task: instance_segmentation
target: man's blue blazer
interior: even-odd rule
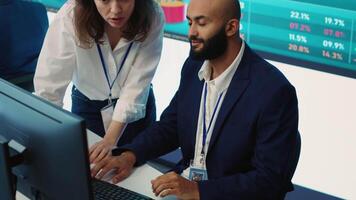
[[[229,86],[216,121],[209,147],[206,162],[209,180],[199,182],[200,199],[283,199],[286,193],[293,189],[291,181],[299,156],[298,109],[296,93],[294,88],[279,70],[265,61],[256,54],[246,45],[242,60]],[[164,154],[181,146],[183,159],[180,165],[181,169],[188,167],[189,162],[194,156],[197,124],[199,113],[200,102],[204,81],[199,81],[198,74],[203,62],[188,58],[183,66],[179,88],[170,104],[161,115],[161,119],[135,139],[133,143],[113,151],[114,154],[129,149],[135,153],[138,165],[146,161]]]

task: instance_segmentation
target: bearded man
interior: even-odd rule
[[[146,161],[160,156],[180,147],[182,151],[183,158],[174,171],[161,176],[152,181],[152,189],[155,194],[160,196],[175,195],[180,199],[244,199],[248,200],[257,199],[284,199],[287,192],[293,190],[291,180],[298,161],[300,149],[300,138],[298,130],[298,105],[295,89],[278,69],[268,63],[251,50],[247,44],[239,37],[240,9],[238,0],[191,0],[187,12],[187,18],[190,26],[188,35],[191,45],[191,52],[182,69],[180,85],[170,104],[163,113],[160,120],[146,130],[131,143],[113,151],[113,156],[108,157],[96,165],[92,170],[92,175],[100,178],[110,170],[115,169],[116,174],[113,178],[114,183],[120,181],[129,175],[134,165],[140,165]]]

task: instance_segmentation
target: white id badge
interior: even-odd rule
[[[101,114],[104,127],[105,131],[105,133],[108,129],[112,119],[114,109],[114,105],[111,103],[109,103],[109,104],[101,109]]]

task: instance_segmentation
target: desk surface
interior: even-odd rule
[[[120,186],[128,189],[145,195],[150,197],[154,199],[173,200],[177,198],[171,196],[163,198],[160,198],[156,197],[152,191],[150,181],[162,174],[162,173],[147,164],[144,165],[136,168],[135,168],[132,174],[127,178],[121,182],[116,185]],[[100,137],[88,130],[87,131],[88,140],[88,144],[89,148],[92,144],[102,139]],[[20,193],[18,191],[16,199],[19,200],[28,200],[28,198],[27,198]],[[111,175],[110,173],[103,178],[105,180],[109,180]]]

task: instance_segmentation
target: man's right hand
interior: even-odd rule
[[[136,157],[134,153],[130,151],[125,151],[127,152],[123,152],[120,156],[114,156],[108,155],[103,159],[94,165],[94,166],[91,170],[91,176],[100,179],[111,170],[114,170],[115,175],[113,176],[112,181],[115,184],[123,180],[128,177],[131,173],[134,165],[136,161]]]

